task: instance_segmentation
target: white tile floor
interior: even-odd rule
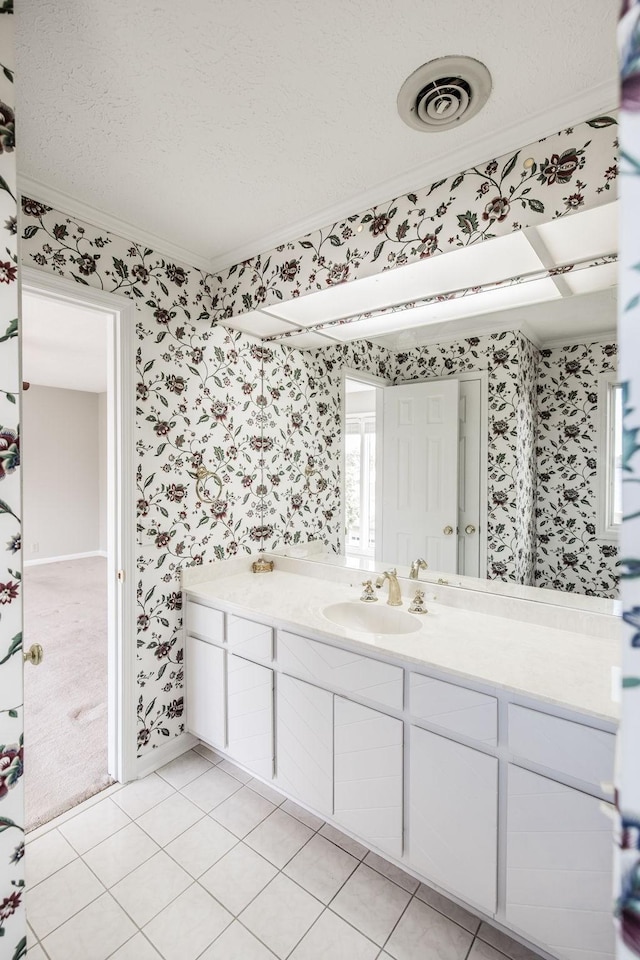
[[[29,960],[354,960],[537,960],[536,955],[307,812],[204,747],[198,747],[145,779],[124,787],[117,785],[28,836],[26,861]]]

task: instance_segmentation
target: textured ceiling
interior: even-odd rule
[[[484,160],[614,105],[616,84],[615,28],[618,4],[601,0],[540,0],[536,3],[466,0],[327,0],[313,5],[306,0],[182,0],[156,0],[133,4],[130,0],[22,0],[16,5],[18,36],[18,107],[21,175],[205,258],[227,259],[260,251],[274,235],[296,236],[303,221],[308,228],[426,183],[465,164]],[[487,107],[464,127],[436,135],[421,134],[403,126],[396,113],[395,97],[404,78],[424,61],[448,54],[465,54],[485,61],[493,76],[493,92]]]

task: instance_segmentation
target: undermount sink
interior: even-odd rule
[[[323,615],[332,622],[346,628],[361,632],[380,634],[407,634],[419,631],[422,625],[417,618],[406,612],[395,607],[380,603],[367,605],[359,601],[349,601],[329,605],[322,610]]]

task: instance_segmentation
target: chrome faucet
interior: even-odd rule
[[[419,579],[419,569],[426,570],[428,566],[427,562],[423,558],[419,558],[411,562],[409,577],[412,579],[417,580]]]
[[[397,577],[397,571],[394,567],[394,570],[386,571],[376,580],[376,588],[381,588],[387,579],[389,583],[388,598],[387,605],[398,606],[403,604],[400,588]]]

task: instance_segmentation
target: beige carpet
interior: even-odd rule
[[[107,773],[107,600],[106,559],[97,557],[28,567],[24,571],[25,650],[33,643],[40,643],[44,650],[44,661],[37,668],[25,663],[25,794],[27,831],[46,822],[112,783]]]

